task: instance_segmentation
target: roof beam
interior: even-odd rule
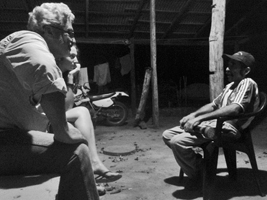
[[[193,23],[180,23],[180,25],[184,25],[188,26],[192,25],[193,26],[201,26],[204,24],[202,23],[198,23],[200,22],[195,23],[195,22]],[[171,25],[171,22],[157,21],[156,20],[156,24],[167,25]],[[147,24],[151,22],[148,20],[139,20],[138,23],[140,23]],[[130,19],[127,21],[131,22],[134,21]]]
[[[205,23],[199,30],[195,35],[194,37],[196,38],[200,36],[207,27],[208,26],[212,25],[211,24],[211,15],[210,17]],[[227,4],[232,0],[226,0],[226,7],[227,5]],[[212,4],[211,7],[212,9]]]
[[[176,11],[162,10],[156,10],[156,13],[171,14],[178,14],[180,13]],[[204,15],[211,14],[211,12],[195,11],[189,11],[188,14],[195,14]],[[125,12],[129,13],[133,13],[137,11],[136,10],[132,8],[127,8],[126,7]],[[149,9],[143,9],[141,12],[149,13],[150,12]]]
[[[179,14],[177,15],[172,23],[167,30],[162,38],[163,39],[167,38],[169,34],[173,31],[173,29],[177,23],[179,23],[188,10],[192,2],[194,2],[194,0],[188,0],[180,10]]]
[[[168,25],[172,24],[170,22],[156,21],[156,24]],[[151,22],[148,20],[139,20],[138,23],[148,24]],[[134,21],[131,19],[127,20],[132,23]]]
[[[157,39],[157,45],[163,45],[182,46],[208,46],[209,44],[208,39],[204,40],[197,40],[199,41],[184,39]],[[109,38],[105,39],[99,38],[77,38],[77,43],[88,44],[110,44],[127,45],[127,39],[115,38]],[[138,39],[134,38],[130,41],[136,45],[150,45],[150,39]],[[225,45],[233,45],[234,43],[234,41],[227,41],[226,40]]]
[[[90,27],[97,26],[110,27],[114,26],[121,27],[127,27],[127,29],[131,27],[131,25],[129,24],[124,24],[108,23],[88,23],[87,25]],[[74,26],[84,26],[84,23],[74,23]]]
[[[133,35],[134,31],[136,27],[136,25],[141,15],[141,12],[144,6],[145,5],[146,5],[148,1],[146,0],[141,0],[137,11],[133,22],[132,26],[130,30],[130,32],[128,36],[128,38],[131,38]]]
[[[263,1],[259,3],[255,6],[254,6],[250,12],[246,14],[230,28],[226,31],[225,35],[228,35],[229,34],[234,30],[238,29],[238,26],[243,23],[246,19],[250,17],[256,12],[257,12],[258,9],[263,6],[263,3],[264,5],[267,1],[265,0],[263,0]]]

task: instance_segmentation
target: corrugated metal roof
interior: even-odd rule
[[[150,34],[150,0],[61,0],[70,6],[76,17],[74,26],[76,37],[78,42],[93,43],[120,43],[131,38],[136,43],[142,43],[149,42]],[[156,36],[159,43],[168,44],[170,40],[172,44],[181,44],[181,40],[185,44],[197,43],[204,44],[208,44],[208,40],[211,22],[212,0],[156,0]],[[266,0],[227,0],[226,15],[226,24],[225,37],[237,39],[244,38],[256,32],[257,27],[252,26],[248,28],[248,25],[258,25],[263,32],[267,28],[262,28],[262,24],[266,23],[267,19],[265,12],[266,4]],[[1,38],[10,33],[17,30],[26,29],[28,14],[35,6],[48,1],[38,0],[0,0],[0,7],[1,14],[0,21],[0,36]]]

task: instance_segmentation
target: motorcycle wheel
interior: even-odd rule
[[[126,106],[123,103],[119,102],[116,101],[113,106],[110,107],[104,110],[107,112],[107,116],[106,121],[107,125],[114,126],[120,126],[124,124],[128,117],[128,110]]]

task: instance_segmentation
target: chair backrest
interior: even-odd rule
[[[217,120],[216,130],[216,134],[218,138],[216,141],[217,144],[220,144],[221,142],[221,134],[222,126],[223,122],[228,120],[235,119],[247,119],[251,117],[253,117],[263,112],[267,105],[267,97],[266,93],[262,92],[259,93],[260,102],[257,110],[253,112],[241,114],[237,116],[231,116],[219,117]],[[249,129],[248,127],[244,129],[246,130]]]
[[[267,97],[266,93],[262,92],[260,92],[259,96],[260,94],[260,103],[257,110],[253,113],[255,113],[255,115],[259,114],[266,108],[267,102]]]
[[[219,120],[221,125],[223,121],[234,119],[251,118],[249,117],[255,116],[259,114],[266,108],[267,104],[267,97],[266,93],[262,92],[260,92],[259,96],[260,100],[259,107],[258,105],[258,109],[256,109],[256,111],[248,113],[241,114],[237,116],[235,115],[236,116],[231,116],[219,117],[218,120],[218,122]]]

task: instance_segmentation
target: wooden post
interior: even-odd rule
[[[225,20],[225,16],[226,0],[213,0],[212,11],[212,19],[210,35],[209,40],[209,59],[210,81],[210,99],[211,101],[223,90],[224,86],[224,79],[223,58],[222,59],[223,51],[223,42],[224,38]]]
[[[145,114],[144,112],[148,95],[149,94],[149,90],[150,86],[151,78],[152,69],[150,68],[148,68],[145,73],[145,77],[144,79],[142,92],[138,109],[137,110],[135,119],[134,126],[138,126],[138,124],[142,121]]]
[[[158,95],[157,75],[156,56],[156,26],[155,21],[156,23],[155,6],[155,0],[150,0],[150,45],[151,55],[151,59],[152,75],[153,73],[152,80],[152,98],[153,122],[155,127],[159,127],[159,114]]]
[[[131,75],[130,73],[131,79],[131,101],[132,115],[134,116],[136,113],[136,90],[135,73],[135,64],[134,49],[135,51],[134,46],[135,45],[131,42],[133,42],[131,39],[130,50],[130,54],[133,65],[132,63]]]

